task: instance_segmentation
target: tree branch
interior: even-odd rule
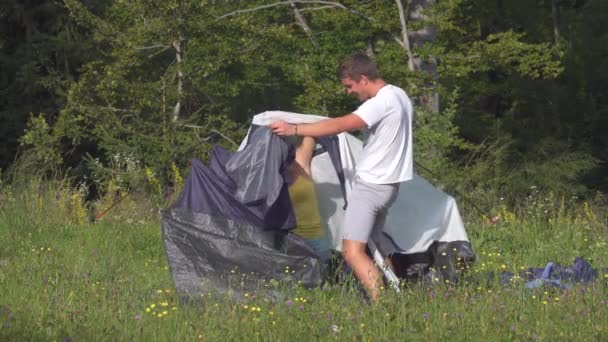
[[[315,48],[319,48],[318,44],[314,38],[313,33],[311,29],[308,25],[304,17],[299,10],[294,1],[290,1],[292,9],[297,25],[301,27],[305,34],[308,36],[312,43]]]
[[[279,1],[275,3],[259,6],[254,8],[237,10],[232,12],[227,13],[221,16],[217,17],[217,19],[221,19],[239,14],[244,13],[252,12],[260,10],[279,6],[284,5],[291,5],[295,3],[310,4],[316,4],[327,5],[340,8],[346,10],[348,9],[343,5],[337,2],[332,1],[312,0],[292,0],[288,1]]]
[[[170,48],[170,46],[159,44],[156,45],[140,47],[135,47],[136,50],[145,50],[149,49],[162,48],[166,49]]]
[[[198,134],[198,130],[205,128],[197,125],[185,124],[187,125],[183,125],[183,127],[190,128],[192,128],[200,141],[204,143],[206,143],[209,139],[215,135],[218,135],[226,140],[230,142],[234,145],[238,147],[239,145],[232,139],[225,135],[219,131],[214,129],[210,129],[211,134],[208,134],[205,138],[201,138]]]
[[[329,5],[325,6],[309,7],[300,9],[300,12],[308,11],[321,10],[327,9],[338,8],[338,6],[334,5]]]
[[[396,5],[397,3],[402,32],[402,41],[403,45],[402,45],[405,50],[408,60],[408,67],[411,71],[415,71],[415,66],[413,54],[411,50],[410,41],[409,42],[408,32],[404,9],[403,5],[400,0],[395,0]]]

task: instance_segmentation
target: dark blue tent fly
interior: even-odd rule
[[[285,179],[286,166],[294,159],[293,148],[282,139],[275,136],[266,127],[252,126],[246,147],[241,151],[232,153],[218,146],[214,146],[209,166],[196,159],[191,161],[191,172],[177,201],[162,213],[162,228],[164,245],[176,288],[181,292],[196,294],[211,288],[222,291],[234,290],[235,281],[243,291],[251,291],[271,280],[299,282],[308,287],[320,286],[325,277],[325,266],[314,251],[303,238],[288,232],[296,225],[295,218]],[[330,140],[324,140],[328,150],[332,149]]]

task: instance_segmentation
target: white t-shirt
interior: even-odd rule
[[[408,96],[401,88],[387,84],[379,90],[377,94],[362,104],[354,113],[360,117],[367,125],[367,136],[364,141],[363,152],[356,166],[356,175],[366,182],[374,184],[387,184],[403,182],[412,179],[413,175],[412,136],[412,120],[413,110],[411,102]]]

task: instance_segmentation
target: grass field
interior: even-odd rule
[[[32,191],[19,193],[3,189],[0,198],[0,340],[15,341],[167,341],[262,340],[294,341],[323,340],[408,341],[431,340],[467,341],[474,340],[608,340],[608,275],[601,272],[597,281],[586,286],[578,285],[569,290],[550,288],[530,290],[517,281],[507,286],[484,279],[486,272],[510,271],[517,274],[523,267],[543,267],[549,260],[567,266],[578,256],[582,256],[598,269],[606,267],[608,256],[606,222],[594,213],[587,204],[579,208],[547,210],[531,204],[516,215],[505,210],[501,214],[502,223],[492,226],[473,219],[466,227],[479,261],[469,274],[478,277],[479,283],[448,286],[441,284],[404,286],[401,295],[387,289],[378,304],[367,305],[353,286],[336,285],[310,290],[282,283],[283,297],[273,302],[256,293],[249,293],[243,301],[237,302],[211,292],[190,303],[181,302],[174,290],[160,236],[160,224],[153,214],[141,214],[136,200],[127,201],[98,223],[88,223],[77,191],[61,189],[45,190],[42,195]]]

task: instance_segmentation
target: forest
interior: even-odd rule
[[[533,189],[561,196],[591,198],[608,190],[608,32],[608,2],[602,0],[464,0],[251,1],[159,0],[4,0],[0,5],[0,176],[8,182],[30,177],[64,177],[101,188],[111,179],[119,179],[124,187],[138,184],[153,171],[164,189],[173,185],[171,170],[187,171],[189,158],[205,159],[214,143],[235,149],[234,142],[242,138],[251,116],[267,110],[281,110],[335,117],[353,111],[359,103],[347,95],[334,71],[343,57],[360,50],[375,58],[385,80],[405,89],[415,102],[414,128],[416,172],[434,181],[437,185],[493,203],[502,199],[513,205]]]

